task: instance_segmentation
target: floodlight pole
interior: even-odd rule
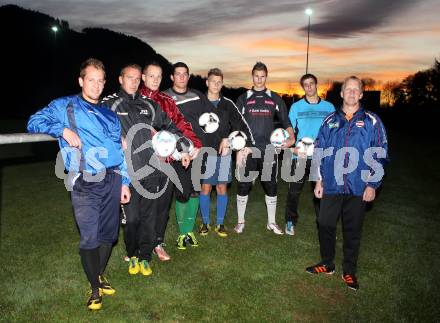
[[[308,18],[308,28],[307,45],[307,50],[306,67],[306,74],[308,73],[308,69],[309,53],[309,42],[310,36],[309,38],[310,34],[310,15]]]
[[[309,52],[310,34],[310,25],[311,21],[312,9],[309,8],[305,10],[305,12],[308,16],[308,25],[307,42],[307,46],[306,63],[306,74],[308,74],[308,68],[309,56]]]

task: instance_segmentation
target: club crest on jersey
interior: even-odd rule
[[[339,126],[339,122],[330,122],[332,123],[328,123],[328,127],[331,129],[334,128],[338,128]]]
[[[271,100],[265,100],[264,103],[267,104],[271,105],[275,105],[275,103]]]
[[[364,127],[365,124],[364,121],[357,121],[355,124],[356,126],[360,128],[363,127]]]

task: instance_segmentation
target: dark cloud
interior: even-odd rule
[[[265,0],[238,0],[231,3],[220,3],[216,0],[209,3],[204,2],[203,6],[192,5],[191,7],[186,6],[180,10],[176,10],[170,15],[165,18],[165,22],[160,16],[149,19],[143,19],[139,18],[124,22],[115,21],[108,26],[113,29],[117,29],[136,34],[146,39],[159,38],[170,38],[175,39],[191,37],[196,37],[201,35],[218,34],[224,34],[226,30],[233,31],[242,30],[241,24],[246,21],[252,23],[252,18],[256,21],[262,17],[297,11],[299,8],[303,8],[311,1],[279,1],[270,3]],[[261,26],[256,23],[252,31],[259,31],[268,30],[268,26]]]
[[[312,22],[310,31],[312,35],[323,38],[345,38],[354,36],[361,33],[367,33],[378,27],[384,25],[393,17],[400,14],[404,10],[412,6],[416,6],[421,1],[411,0],[359,0],[347,1],[341,0],[326,7],[325,14],[318,22]],[[302,33],[307,33],[307,25],[299,29]]]
[[[312,16],[312,26],[311,31],[314,36],[325,38],[341,38],[348,37],[369,31],[386,23],[391,18],[412,5],[416,5],[422,0],[350,0],[280,0],[276,1],[258,0],[245,0],[225,1],[211,0],[184,2],[177,0],[170,0],[165,2],[158,0],[121,2],[120,0],[97,0],[93,1],[83,0],[60,1],[56,0],[17,0],[11,2],[67,20],[72,27],[79,30],[85,27],[102,27],[137,36],[145,40],[169,41],[192,38],[200,36],[239,33],[259,33],[284,30],[289,33],[294,31],[294,26],[298,25],[298,21],[285,22],[285,26],[292,26],[292,31],[282,25],[283,21],[279,21],[281,14],[292,14],[301,12],[301,23],[306,20],[303,13],[305,8],[309,6],[316,9],[318,16]],[[262,19],[274,16],[269,25],[262,25]],[[305,33],[308,26],[304,26],[300,31]]]
[[[274,27],[277,23],[275,16],[281,14],[303,11],[306,6],[330,1],[328,0],[280,0],[276,1],[258,0],[238,0],[221,2],[217,0],[184,2],[176,0],[163,2],[159,0],[142,1],[144,0],[124,2],[113,0],[97,0],[93,1],[79,0],[64,1],[50,0],[16,0],[15,3],[24,7],[36,10],[67,20],[72,27],[79,30],[85,27],[102,27],[138,36],[147,40],[176,39],[195,37],[203,35],[223,34],[227,32],[248,32],[262,32],[270,30],[279,30],[283,27]],[[274,16],[273,25],[261,25],[261,18]],[[292,22],[292,28],[296,22]],[[249,27],[254,21],[254,25]]]

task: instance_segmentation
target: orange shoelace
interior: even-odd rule
[[[353,283],[354,283],[354,281],[352,275],[348,274],[347,274],[343,276],[343,278],[345,282],[350,284]]]

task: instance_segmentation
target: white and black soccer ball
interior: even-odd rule
[[[298,147],[298,152],[304,154],[309,157],[313,156],[314,148],[314,141],[312,138],[308,137],[303,137],[296,145],[297,149]]]
[[[231,149],[237,151],[242,149],[245,147],[247,139],[247,137],[245,133],[241,131],[234,131],[230,133],[228,137],[229,144]]]
[[[270,141],[273,146],[277,148],[280,148],[284,141],[289,138],[289,134],[286,129],[280,128],[276,128],[272,133],[270,137]]]
[[[199,119],[199,124],[205,133],[211,133],[215,132],[218,129],[220,121],[218,115],[214,113],[210,112],[211,113],[206,112],[201,115]]]
[[[158,132],[153,136],[152,141],[152,145],[155,152],[159,157],[163,157],[165,158],[170,156],[174,151],[176,147],[176,137],[171,133],[167,131],[163,130]]]
[[[174,151],[171,155],[173,159],[178,161],[182,159],[182,153],[187,153],[191,154],[194,149],[194,145],[192,141],[189,139],[185,137],[179,137],[175,134],[176,140],[176,147]]]

